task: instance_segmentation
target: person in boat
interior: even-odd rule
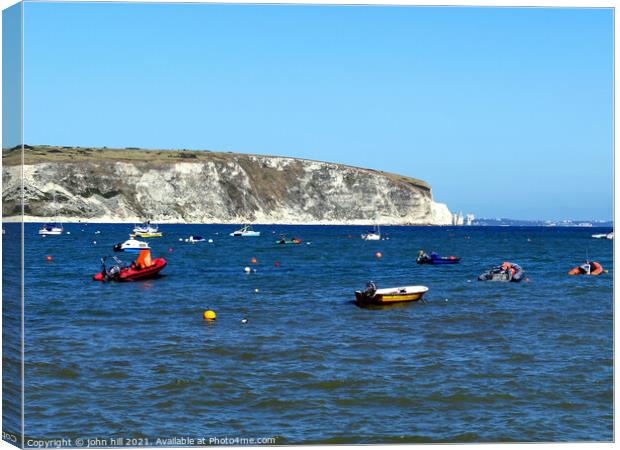
[[[102,269],[102,276],[104,281],[108,281],[110,280],[117,279],[120,275],[121,268],[118,264],[114,265],[109,269],[107,269],[106,264],[107,257],[101,257]]]
[[[417,261],[418,262],[426,262],[431,260],[431,258],[425,251],[421,249],[418,254]]]
[[[478,279],[483,281],[490,280],[498,280],[515,282],[519,282],[523,278],[524,272],[522,268],[517,264],[506,262],[504,262],[500,265],[494,267],[488,271],[480,275]]]
[[[369,297],[373,297],[376,291],[377,291],[377,287],[375,283],[372,280],[368,282],[367,281],[366,288],[363,292],[365,296]]]
[[[150,250],[146,249],[145,250],[141,250],[138,256],[134,262],[132,263],[134,266],[133,268],[136,270],[144,269],[150,267],[152,264],[151,255]]]
[[[517,264],[507,262],[503,262],[501,266],[501,270],[507,275],[509,281],[519,282],[523,276],[523,269]]]

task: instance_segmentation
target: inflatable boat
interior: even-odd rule
[[[287,239],[283,237],[280,238],[280,239],[276,241],[276,244],[285,245],[297,245],[302,243],[302,240],[298,238]]]
[[[102,270],[91,278],[96,281],[113,281],[122,282],[146,279],[156,277],[163,268],[167,265],[167,261],[163,258],[156,258],[151,260],[150,254],[150,250],[142,250],[137,259],[128,266],[124,265],[118,258],[113,257],[116,263],[109,268],[106,267],[106,257],[102,258]]]
[[[457,264],[460,262],[461,258],[453,256],[442,257],[433,251],[430,256],[421,250],[416,260],[418,264],[443,265]]]
[[[505,262],[498,266],[493,268],[479,276],[477,280],[484,281],[492,281],[515,282],[520,282],[524,276],[524,270],[517,264]]]
[[[594,276],[599,275],[604,272],[602,265],[595,261],[587,261],[587,262],[570,270],[568,273],[570,275],[590,275]]]

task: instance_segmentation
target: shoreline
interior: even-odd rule
[[[609,225],[595,225],[591,226],[569,225],[559,225],[555,226],[541,225],[476,225],[470,226],[464,225],[416,223],[379,222],[357,221],[344,222],[338,221],[294,222],[257,221],[241,220],[215,221],[217,220],[197,222],[170,220],[152,220],[153,223],[159,225],[223,225],[240,226],[246,224],[262,226],[372,226],[391,227],[389,226],[409,227],[457,227],[470,228],[474,227],[519,228],[529,227],[544,228],[578,228],[582,229],[603,228],[609,228]],[[106,217],[102,218],[86,219],[80,219],[64,217],[8,216],[2,219],[2,223],[40,223],[85,224],[119,224],[136,225],[141,224],[145,221],[141,219],[130,220]]]
[[[257,221],[245,220],[243,218],[235,220],[216,220],[195,222],[191,221],[165,220],[151,220],[152,224],[183,225],[241,225],[245,224],[258,225],[278,225],[282,226],[293,225],[319,226],[323,225],[332,226],[424,226],[448,227],[461,225],[447,225],[423,223],[416,224],[412,223],[396,222],[352,221],[345,222],[339,221],[287,222],[289,221]],[[47,223],[52,222],[67,224],[82,224],[86,223],[101,224],[139,224],[144,223],[144,219],[122,219],[107,217],[88,219],[80,219],[65,217],[11,216],[1,218],[3,223]]]

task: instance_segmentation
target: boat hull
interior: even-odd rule
[[[457,264],[460,262],[461,258],[440,258],[438,259],[418,259],[417,262],[418,264],[439,265],[450,265]]]
[[[163,233],[159,232],[155,233],[150,233],[138,232],[140,233],[136,233],[130,234],[130,237],[134,238],[139,237],[144,238],[161,237]]]
[[[382,293],[378,292],[373,295],[369,295],[368,293],[360,291],[355,291],[356,303],[364,305],[368,304],[377,305],[382,305],[398,303],[412,302],[421,300],[424,295],[428,290],[428,287],[414,292],[406,292],[400,293],[396,290],[393,292]]]
[[[370,241],[377,241],[381,239],[381,236],[376,234],[364,234],[366,235],[361,235],[361,237],[363,240]]]

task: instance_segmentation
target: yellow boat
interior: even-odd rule
[[[134,233],[129,235],[133,238],[137,237],[146,238],[159,237],[163,236],[161,232],[136,232]]]
[[[406,286],[401,287],[378,289],[367,289],[363,291],[355,291],[357,304],[380,304],[380,305],[404,302],[419,301],[429,289],[424,286]]]

